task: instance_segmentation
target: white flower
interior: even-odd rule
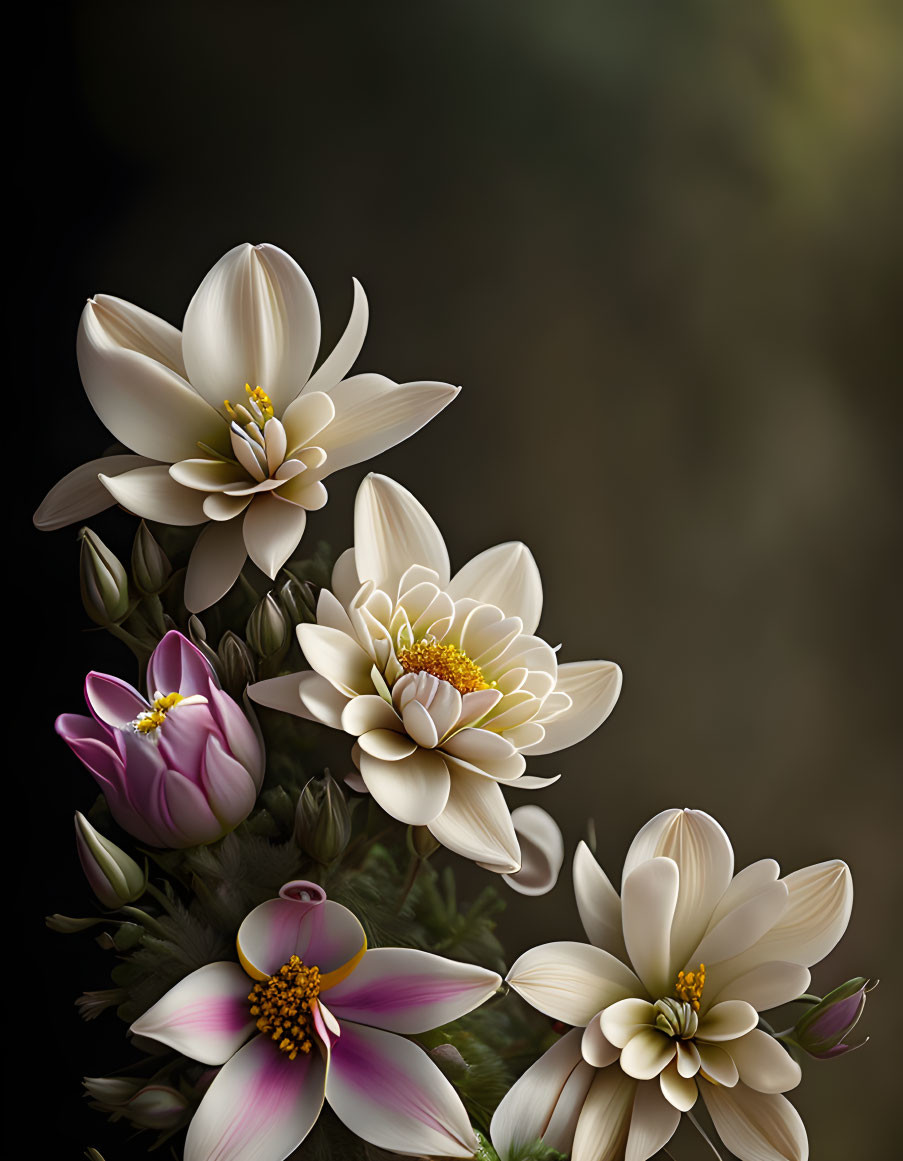
[[[779,1042],[758,1026],[758,1012],[789,1002],[807,990],[810,967],[829,953],[846,929],[853,901],[850,869],[835,859],[781,877],[777,862],[762,859],[733,875],[733,850],[718,822],[699,811],[667,810],[650,821],[637,835],[627,854],[620,898],[584,843],[579,844],[573,865],[578,910],[591,943],[562,942],[536,947],[519,958],[507,976],[510,986],[541,1012],[575,1026],[519,1079],[500,1104],[491,1123],[492,1139],[503,1161],[538,1136],[576,1161],[645,1161],[665,1146],[700,1094],[725,1145],[742,1161],[807,1161],[808,1143],[800,1116],[781,1094],[799,1084],[800,1068]]]
[[[186,576],[185,599],[189,610],[200,611],[221,597],[235,582],[247,556],[272,578],[298,545],[309,511],[321,508],[328,498],[322,480],[333,472],[376,455],[416,432],[454,398],[459,388],[436,382],[396,383],[376,373],[345,377],[364,344],[368,315],[366,296],[355,279],[351,319],[335,348],[311,375],[320,343],[320,316],[312,287],[292,257],[274,246],[241,244],[226,254],[210,271],[188,305],[182,332],[133,304],[103,294],[89,300],[82,314],[77,345],[79,368],[90,403],[111,433],[136,454],[107,457],[82,465],[54,486],[34,516],[38,528],[51,529],[88,517],[116,502],[141,517],[174,525],[209,523],[199,536]]]
[[[441,844],[491,870],[507,875],[520,869],[521,853],[500,784],[534,789],[550,781],[525,775],[525,754],[547,754],[577,743],[601,725],[615,704],[621,685],[620,669],[608,661],[558,664],[555,651],[535,633],[541,612],[542,590],[536,563],[523,543],[506,543],[481,553],[451,578],[444,538],[427,512],[409,492],[387,477],[371,475],[360,486],[355,505],[355,546],[338,560],[333,575],[334,594],[324,590],[319,597],[316,625],[299,625],[298,638],[313,671],[264,681],[250,688],[254,700],[346,731],[357,738],[352,754],[361,776],[353,784],[370,792],[387,813],[411,825],[426,825]]]

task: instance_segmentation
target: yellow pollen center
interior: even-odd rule
[[[312,1048],[313,1017],[310,1004],[317,998],[320,988],[320,973],[318,967],[305,965],[297,955],[292,955],[289,961],[267,980],[255,984],[248,998],[251,1004],[250,1010],[259,1031],[268,1034],[280,1050],[294,1060],[299,1053],[309,1054]]]
[[[674,990],[677,998],[689,1004],[695,1012],[699,1013],[701,997],[706,977],[705,965],[701,962],[698,970],[689,972],[679,971]]]
[[[410,673],[427,672],[452,685],[462,694],[490,688],[490,683],[486,683],[481,668],[453,644],[442,644],[430,638],[424,638],[398,653],[398,660],[405,672]]]
[[[261,387],[257,386],[252,389],[249,383],[245,383],[245,389],[251,409],[241,404],[233,405],[229,399],[224,400],[224,406],[232,420],[243,426],[250,421],[262,426],[269,419],[274,417],[274,410],[270,397]]]
[[[150,709],[141,713],[131,724],[137,733],[144,735],[150,734],[164,724],[167,712],[173,707],[183,700],[183,695],[174,692],[164,696],[158,693],[154,700]]]

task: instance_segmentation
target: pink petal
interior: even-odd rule
[[[212,669],[200,651],[178,631],[172,630],[164,636],[154,651],[148,664],[147,685],[151,694],[158,690],[165,695],[174,692],[187,696],[198,694],[206,695],[210,677],[216,680]]]
[[[201,775],[201,784],[212,811],[223,826],[231,830],[250,814],[257,797],[257,790],[248,770],[229,754],[216,736],[210,735],[207,739]]]
[[[418,1033],[441,1026],[475,1009],[497,990],[502,981],[496,973],[480,967],[456,962],[424,951],[394,948],[378,948],[366,951],[362,961],[347,978],[325,993],[330,1008],[338,1018],[406,1034]]]
[[[239,930],[237,940],[240,958],[257,975],[272,975],[295,954],[310,966],[317,966],[324,975],[337,970],[362,953],[367,940],[359,922],[349,910],[327,899],[323,890],[315,884],[286,884],[278,899],[269,900],[255,908],[244,920]],[[298,898],[299,893],[307,894],[308,899]]]
[[[350,1022],[342,1022],[342,1034],[334,1046],[326,1086],[326,1098],[335,1113],[356,1134],[376,1146],[405,1154],[471,1157],[477,1145],[467,1114],[456,1092],[421,1047],[392,1033]]]
[[[287,1054],[280,1052],[266,1036],[257,1036],[237,1052],[219,1072],[204,1097],[190,1124],[185,1146],[184,1161],[283,1161],[305,1138],[315,1123],[323,1103],[326,1069],[325,1059],[315,1051],[291,1061]]]
[[[92,671],[87,676],[85,682],[85,698],[93,715],[106,726],[120,728],[127,725],[148,708],[148,702],[131,685],[116,677]]]

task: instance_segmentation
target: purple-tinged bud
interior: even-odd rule
[[[837,988],[811,1007],[799,1020],[787,1038],[814,1057],[821,1059],[828,1059],[852,1051],[866,1043],[868,1036],[851,1043],[847,1039],[861,1017],[868,994],[878,983],[862,977],[856,977]]]
[[[139,899],[146,889],[146,874],[131,857],[93,828],[88,821],[79,811],[75,813],[75,827],[77,851],[81,865],[92,891],[103,906],[112,911]]]

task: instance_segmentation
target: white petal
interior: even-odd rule
[[[365,752],[361,754],[359,763],[360,771],[368,790],[383,809],[394,818],[411,825],[430,825],[440,816],[449,799],[450,777],[446,766],[440,755],[433,751],[415,748],[414,752],[398,760],[384,761]]]
[[[406,489],[384,476],[370,474],[360,485],[355,504],[355,562],[358,575],[365,580],[372,580],[378,588],[391,592],[396,588],[401,577],[412,564],[421,564],[438,572],[443,585],[448,583],[449,571],[448,554],[441,533],[425,509]]]
[[[332,589],[337,599],[347,608],[361,587],[361,582],[357,571],[355,550],[349,547],[338,558],[334,566],[331,581]]]
[[[696,1037],[697,1041],[710,1042],[731,1041],[745,1034],[757,1026],[758,1014],[752,1006],[742,1000],[726,1000],[712,1006],[700,1020]]]
[[[624,1161],[646,1161],[656,1155],[670,1140],[677,1128],[680,1120],[680,1111],[666,1100],[657,1084],[649,1083],[639,1083],[634,1100]]]
[[[403,731],[402,723],[394,709],[379,694],[369,694],[356,697],[347,702],[342,714],[341,726],[347,733],[357,736],[376,730],[386,731],[393,730],[399,733]],[[413,747],[407,747],[406,753],[412,752]]]
[[[697,1082],[693,1079],[684,1076],[679,1072],[676,1061],[672,1061],[659,1075],[660,1090],[665,1099],[669,1102],[678,1113],[689,1111],[695,1105],[698,1094]]]
[[[508,617],[515,616],[522,620],[525,634],[534,634],[539,622],[542,608],[542,587],[539,572],[530,550],[521,542],[507,542],[482,552],[470,561],[457,573],[448,586],[448,593],[455,601],[467,596],[497,607]]]
[[[207,964],[185,977],[175,985],[131,1026],[131,1033],[156,1040],[195,1060],[212,1065],[222,1064],[233,1055],[253,1031],[255,1021],[250,1015],[247,999],[252,983],[239,964],[222,961]]]
[[[618,1049],[623,1049],[641,1029],[654,1027],[656,1015],[654,1005],[646,1000],[633,995],[608,1005],[600,1014],[599,1020],[600,1030],[608,1042]]]
[[[752,950],[760,961],[764,955],[768,960],[783,959],[810,967],[828,955],[843,935],[849,922],[853,900],[852,876],[846,864],[839,860],[831,860],[796,871],[784,877],[783,881],[789,889],[789,903],[780,920]]]
[[[334,685],[316,673],[305,672],[298,675],[300,680],[299,689],[299,696],[302,706],[301,715],[336,729],[341,728],[342,715],[347,702],[346,696],[336,689]]]
[[[110,476],[100,473],[98,479],[115,501],[134,514],[147,519],[180,526],[190,526],[205,522],[206,517],[203,511],[203,494],[184,487],[170,477],[168,468],[163,466],[137,468],[117,476]]]
[[[622,678],[620,667],[610,662],[596,661],[559,664],[556,691],[571,697],[571,706],[550,720],[540,719],[545,729],[544,739],[530,748],[530,753],[543,754],[555,752],[573,745],[585,739],[605,721],[613,709],[621,690]]]
[[[571,1161],[620,1161],[626,1145],[637,1084],[619,1068],[611,1067],[598,1071],[588,1093],[577,1124]]]
[[[456,1091],[421,1047],[390,1032],[346,1021],[342,1025],[342,1034],[334,1046],[326,1086],[327,1101],[342,1122],[361,1138],[381,1148],[409,1155],[471,1157],[478,1146],[468,1117]]]
[[[617,893],[585,842],[581,840],[576,849],[573,865],[573,878],[576,901],[582,924],[591,942],[619,957],[625,952],[623,940],[621,917],[621,902]]]
[[[322,392],[312,392],[306,390],[287,407],[282,420],[286,433],[288,454],[292,454],[300,451],[315,443],[321,447],[320,433],[332,422],[335,415],[335,407],[329,396]]]
[[[788,1003],[807,991],[810,981],[810,973],[807,968],[784,961],[773,961],[758,965],[750,970],[728,979],[724,971],[725,965],[719,965],[708,972],[706,990],[711,996],[711,1003],[729,999],[744,1000],[760,1012]]]
[[[430,831],[440,843],[456,853],[500,874],[516,872],[520,867],[520,853],[509,811],[498,784],[485,776],[456,769],[451,776],[451,786],[447,805],[442,813],[429,824]]]
[[[669,1064],[676,1054],[675,1040],[656,1028],[648,1027],[637,1031],[622,1050],[620,1060],[621,1068],[629,1075],[639,1080],[648,1080],[658,1077],[664,1067]]]
[[[720,1045],[698,1041],[696,1046],[700,1059],[700,1076],[724,1087],[732,1087],[738,1083],[739,1073],[737,1067],[729,1053]]]
[[[762,1094],[742,1085],[731,1088],[702,1084],[701,1092],[717,1133],[728,1148],[742,1161],[808,1161],[809,1153],[807,1136],[800,1115],[783,1096]]]
[[[765,1093],[781,1093],[792,1089],[798,1085],[802,1076],[800,1066],[774,1037],[760,1029],[754,1029],[746,1035],[729,1043],[724,1046],[738,1068],[740,1082],[757,1091]]]
[[[70,472],[51,488],[34,514],[33,521],[36,527],[43,531],[56,530],[78,521],[82,521],[110,507],[115,501],[112,495],[99,479],[100,472],[111,478],[141,467],[154,466],[153,462],[145,457],[130,454],[108,456],[93,460],[81,465]]]
[[[576,1116],[568,1126],[564,1117],[557,1115],[559,1104],[567,1103],[566,1113],[579,1112],[595,1073],[581,1058],[579,1030],[573,1030],[564,1035],[519,1078],[502,1099],[492,1117],[490,1132],[492,1143],[502,1161],[508,1161],[537,1139],[542,1138],[548,1147],[569,1153],[572,1145]]]
[[[678,898],[679,876],[677,864],[670,858],[656,857],[640,863],[625,879],[622,891],[622,914],[624,941],[630,960],[637,974],[651,995],[662,996],[670,994],[675,978],[670,956],[671,930]]]
[[[698,947],[690,957],[690,965],[698,963],[714,964],[739,954],[756,942],[775,924],[786,909],[788,902],[788,890],[784,882],[772,882],[758,893],[729,912],[706,934]]]
[[[394,762],[408,757],[416,752],[418,747],[416,742],[405,734],[391,727],[386,729],[375,729],[366,731],[359,736],[358,742],[363,753],[385,762]],[[446,764],[439,758],[443,769]]]
[[[780,874],[779,864],[774,859],[762,859],[747,866],[735,874],[715,908],[710,921],[708,930],[710,930],[736,907],[757,895],[764,889],[777,880]]]
[[[373,685],[370,675],[373,662],[356,641],[339,630],[319,625],[302,624],[298,626],[297,633],[300,645],[310,665],[338,689],[348,695],[373,693]]]
[[[266,706],[301,717],[309,718],[303,707],[299,696],[300,674],[289,674],[257,682],[249,686],[248,691],[250,698],[258,704]]]
[[[198,440],[219,448],[227,442],[227,427],[222,417],[177,372],[147,355],[112,342],[99,319],[97,303],[89,301],[82,314],[77,341],[77,357],[82,380],[91,405],[110,432],[138,454],[169,463],[198,455]]]
[[[257,566],[274,580],[279,570],[292,554],[301,539],[306,522],[306,510],[275,495],[263,494],[255,497],[244,518],[243,525],[243,535],[248,554]]]
[[[601,1013],[594,1016],[586,1026],[581,1042],[581,1052],[584,1060],[595,1068],[606,1067],[616,1061],[620,1054],[620,1049],[611,1043],[604,1034],[601,1027]]]
[[[269,395],[278,416],[306,384],[319,346],[320,330],[319,313],[314,292],[304,273],[289,255],[272,245],[251,246],[245,242],[227,253],[208,273],[189,304],[183,326],[182,349],[188,376],[193,386],[215,407],[221,407],[224,400],[242,401],[245,383],[260,387]]]
[[[220,599],[235,583],[247,557],[239,521],[211,522],[201,533],[192,551],[186,575],[184,597],[186,607],[192,612],[200,612]]]
[[[629,968],[603,950],[582,943],[563,941],[546,944],[529,950],[519,957],[507,975],[507,983],[534,1007],[555,1019],[583,1028],[601,1010],[640,991],[639,982]]]
[[[325,1086],[326,1062],[317,1050],[293,1060],[277,1049],[268,1036],[259,1035],[246,1045],[218,1072],[191,1120],[185,1145],[184,1161],[283,1161],[307,1135],[315,1123],[323,1104]]]
[[[399,384],[381,375],[369,373],[355,376],[338,383],[328,393],[335,405],[335,419],[322,433],[317,442],[327,453],[327,466],[330,473],[371,458],[403,441],[420,429],[454,399],[460,389],[445,383],[431,382],[418,382]],[[408,563],[429,563],[425,561],[412,561]]]
[[[504,879],[516,892],[527,895],[542,895],[551,890],[556,884],[564,857],[564,845],[561,832],[556,822],[546,811],[537,806],[525,805],[510,812],[521,851],[521,869],[513,875],[503,875]]]
[[[98,294],[88,303],[95,324],[105,347],[131,350],[144,355],[164,365],[184,377],[185,370],[181,352],[181,334],[177,328],[142,308],[114,296]]]
[[[628,850],[624,866],[624,879],[644,860],[661,856],[673,859],[680,871],[680,887],[673,925],[670,958],[675,969],[683,966],[702,938],[714,910],[731,880],[733,868],[733,851],[727,835],[713,818],[699,810],[666,810],[654,818],[641,829]]]
[[[245,470],[233,463],[207,458],[193,458],[180,461],[172,465],[169,470],[170,477],[183,486],[206,492],[226,491],[228,489],[240,489],[248,482]]]
[[[358,357],[366,335],[369,315],[366,295],[359,281],[353,277],[353,302],[350,316],[344,332],[334,348],[311,377],[305,390],[329,392],[339,381],[343,379]]]

